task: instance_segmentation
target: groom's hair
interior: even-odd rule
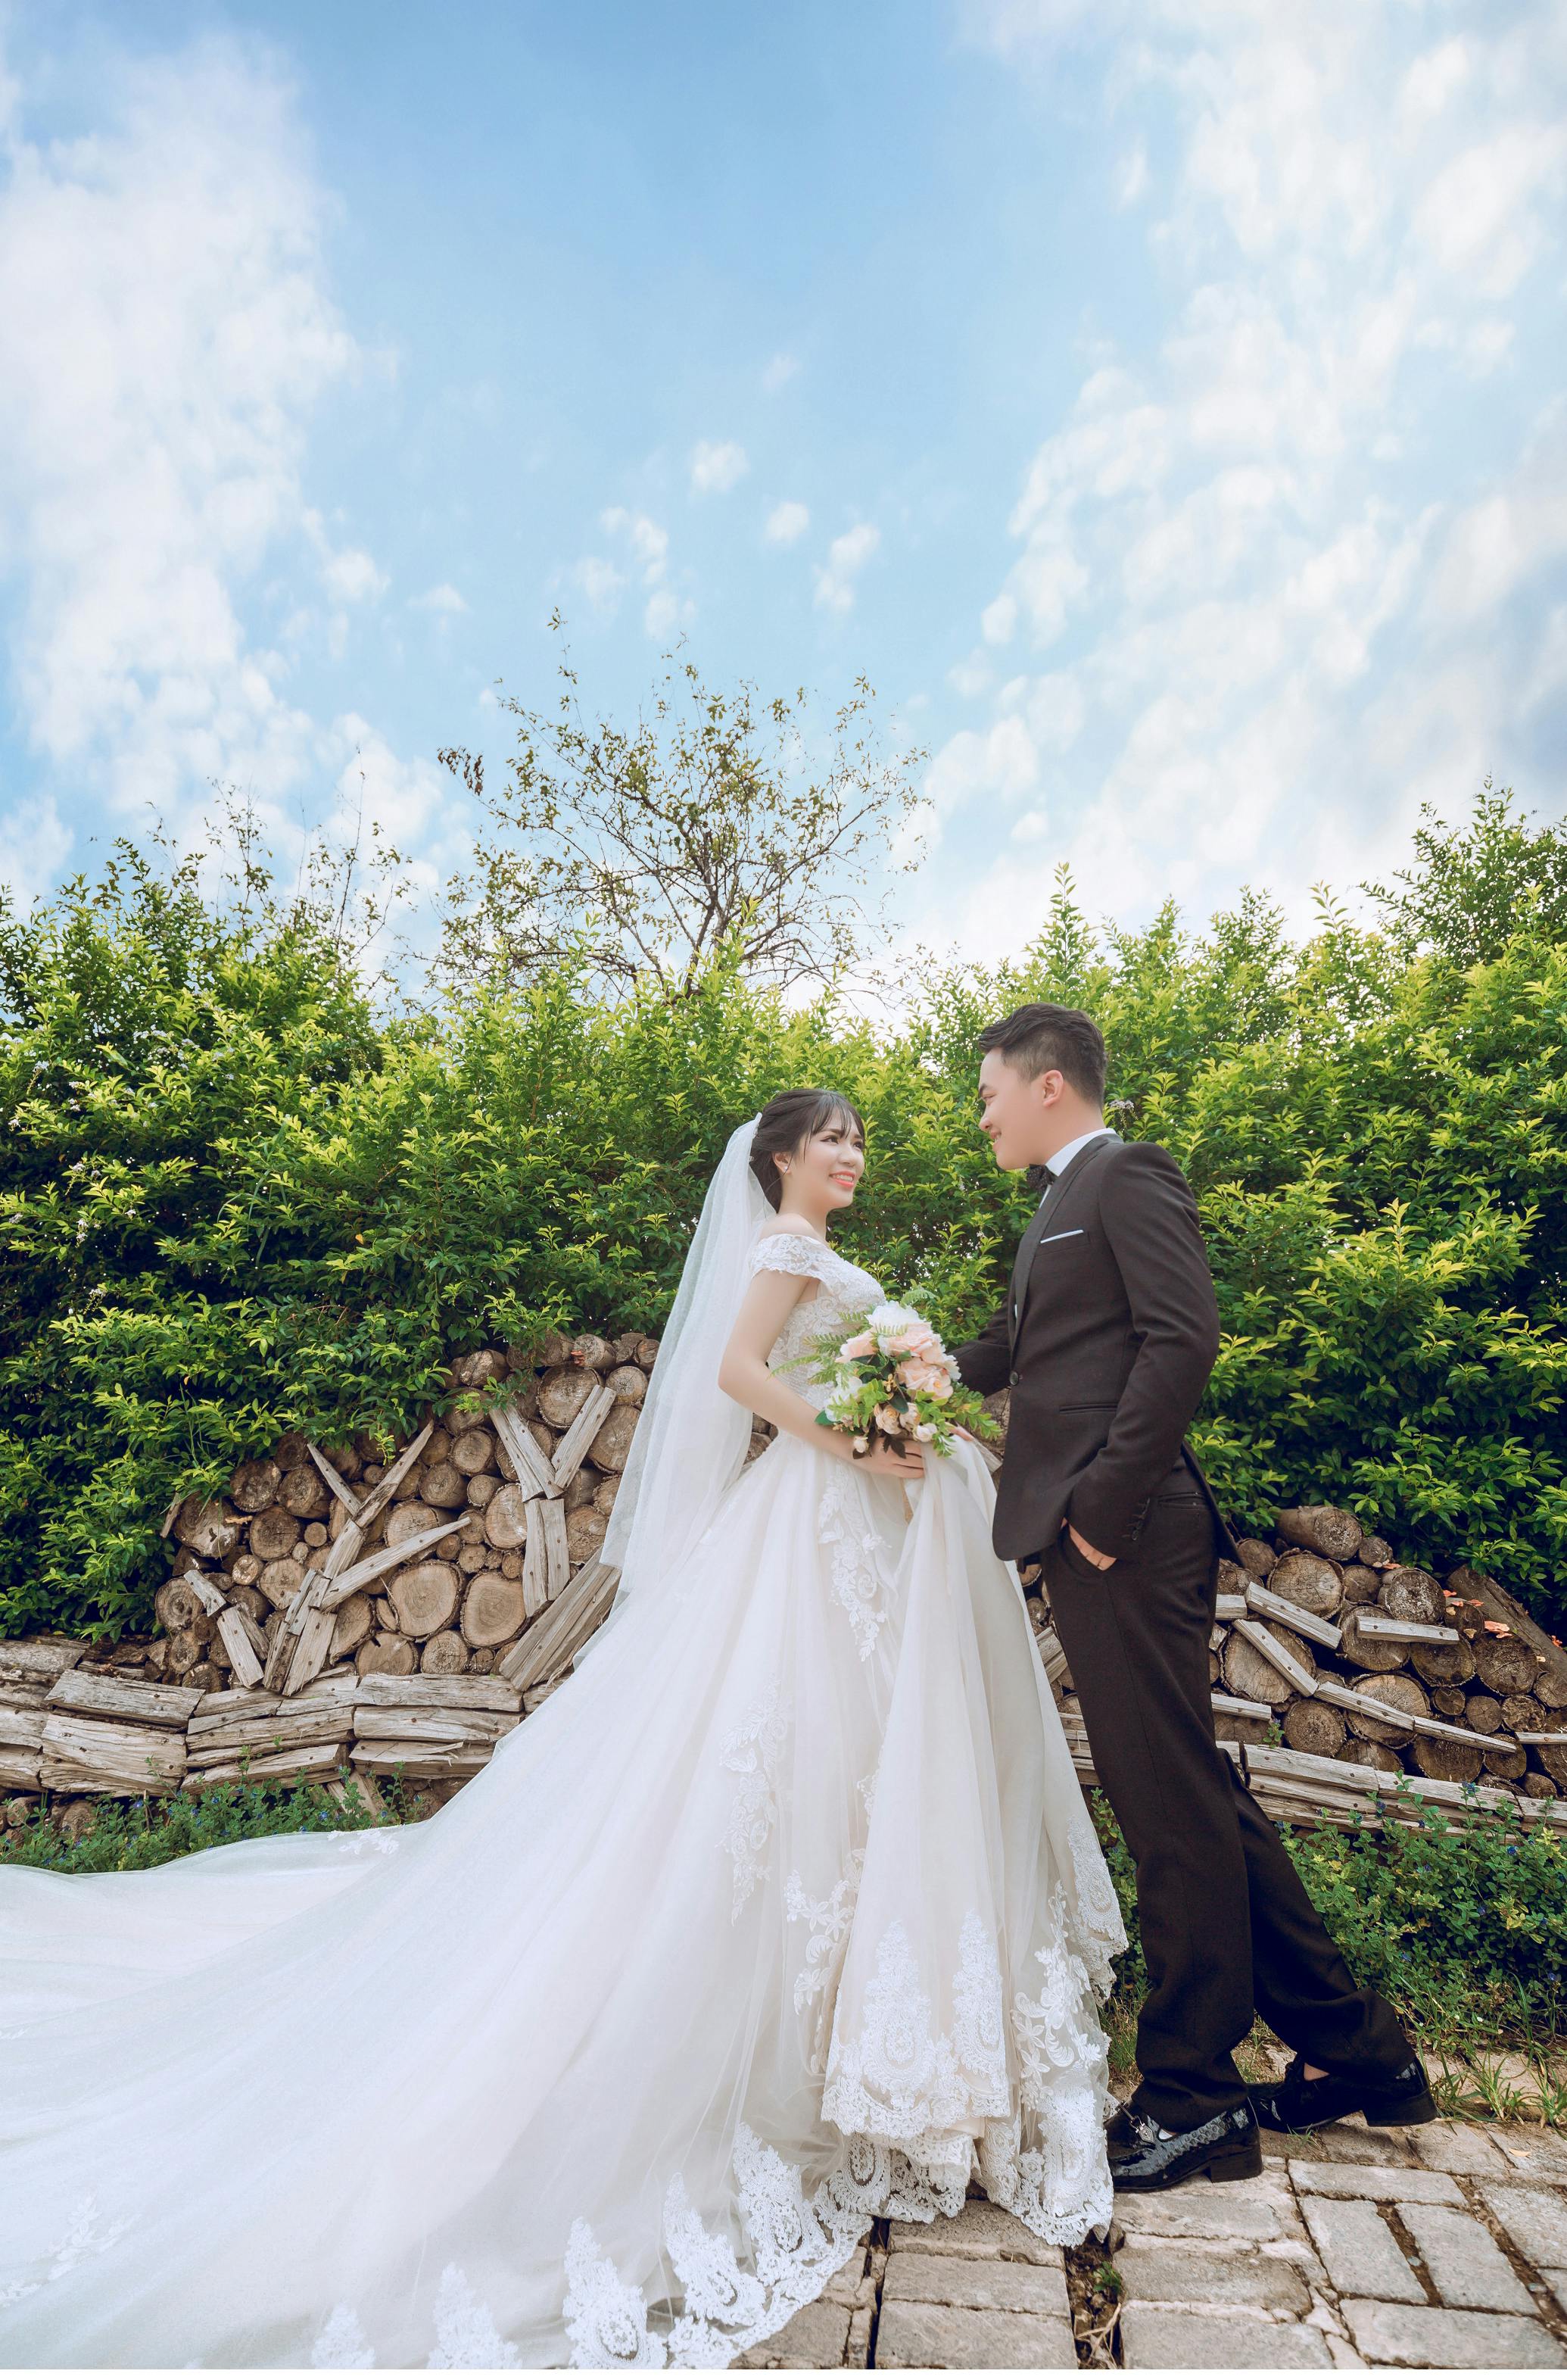
[[[1025,1078],[1032,1080],[1047,1070],[1056,1069],[1079,1094],[1102,1107],[1107,1074],[1104,1038],[1091,1017],[1080,1010],[1041,1002],[1026,1003],[986,1027],[978,1039],[981,1051],[998,1050]]]

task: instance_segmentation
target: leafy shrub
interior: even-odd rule
[[[928,967],[897,1024],[874,1028],[828,994],[797,1010],[745,980],[728,947],[681,998],[601,995],[571,952],[519,987],[473,982],[460,999],[377,1007],[325,898],[276,894],[254,865],[235,902],[207,894],[196,871],[123,846],[97,882],[79,879],[25,916],[0,912],[0,1634],[50,1627],[109,1636],[149,1624],[162,1513],[175,1491],[217,1487],[237,1458],[298,1427],[331,1442],[356,1427],[404,1427],[440,1390],[452,1354],[486,1342],[528,1341],[552,1324],[658,1330],[709,1172],[733,1124],[790,1082],[836,1083],[867,1115],[871,1165],[842,1241],[956,1340],[997,1300],[1030,1199],[1020,1181],[997,1174],[974,1117],[975,1033],[999,1009],[1029,996],[1085,1002],[1106,1027],[1119,1128],[1169,1146],[1199,1191],[1227,1337],[1196,1434],[1223,1500],[1246,1527],[1315,1490],[1348,1503],[1415,1560],[1492,1569],[1550,1624],[1566,1618],[1567,934],[1557,898],[1562,835],[1529,832],[1498,795],[1456,836],[1428,836],[1372,928],[1323,903],[1315,932],[1297,944],[1256,895],[1192,935],[1168,908],[1140,933],[1091,925],[1064,880],[1025,959],[1005,969]]]
[[[1381,1832],[1361,1820],[1352,1829],[1281,1828],[1282,1837],[1308,1891],[1359,1984],[1380,1990],[1413,2031],[1462,2055],[1482,2048],[1533,2047],[1567,2032],[1567,1840],[1543,1827],[1523,1833],[1515,1823],[1477,1804],[1457,1823],[1422,1806],[1412,1825],[1391,1825]],[[1114,2016],[1127,2025],[1146,1988],[1146,1971],[1138,1930],[1134,1866],[1102,1792],[1090,1797],[1130,1940],[1118,1967]]]

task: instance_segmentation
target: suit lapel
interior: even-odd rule
[[[1014,1343],[1026,1314],[1034,1258],[1042,1240],[1058,1225],[1058,1220],[1094,1169],[1097,1156],[1121,1136],[1112,1132],[1098,1137],[1077,1154],[1063,1174],[1055,1178],[1023,1236],[1015,1264],[1012,1285],[1012,1336]]]

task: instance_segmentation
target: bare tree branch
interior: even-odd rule
[[[528,980],[573,950],[614,989],[651,983],[669,998],[689,991],[722,946],[733,950],[748,974],[778,986],[837,976],[878,929],[862,894],[870,878],[886,869],[896,825],[913,802],[912,772],[925,756],[917,748],[884,757],[871,715],[875,694],[862,677],[824,729],[814,732],[805,690],[762,704],[749,683],[729,696],[705,687],[693,664],[670,655],[647,712],[629,733],[608,721],[585,724],[570,661],[562,661],[561,699],[548,717],[504,695],[500,704],[518,723],[500,790],[487,777],[484,758],[452,747],[438,755],[486,814],[472,872],[449,885],[440,965],[448,974]]]

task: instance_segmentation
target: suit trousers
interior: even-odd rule
[[[1181,2131],[1244,2103],[1248,2091],[1231,2055],[1260,2012],[1285,2042],[1313,2063],[1368,2083],[1385,2081],[1413,2056],[1391,2006],[1375,1992],[1359,1988],[1306,1892],[1281,1840],[1215,1739],[1209,1675],[1209,1642],[1217,1597],[1218,1544],[1211,1512],[1199,1491],[1184,1487],[1152,1498],[1136,1554],[1098,1572],[1064,1536],[1042,1556],[1051,1613],[1079,1696],[1095,1769],[1136,1865],[1139,1927],[1149,1982],[1137,2033],[1140,2082],[1133,2103],[1162,2124]]]

